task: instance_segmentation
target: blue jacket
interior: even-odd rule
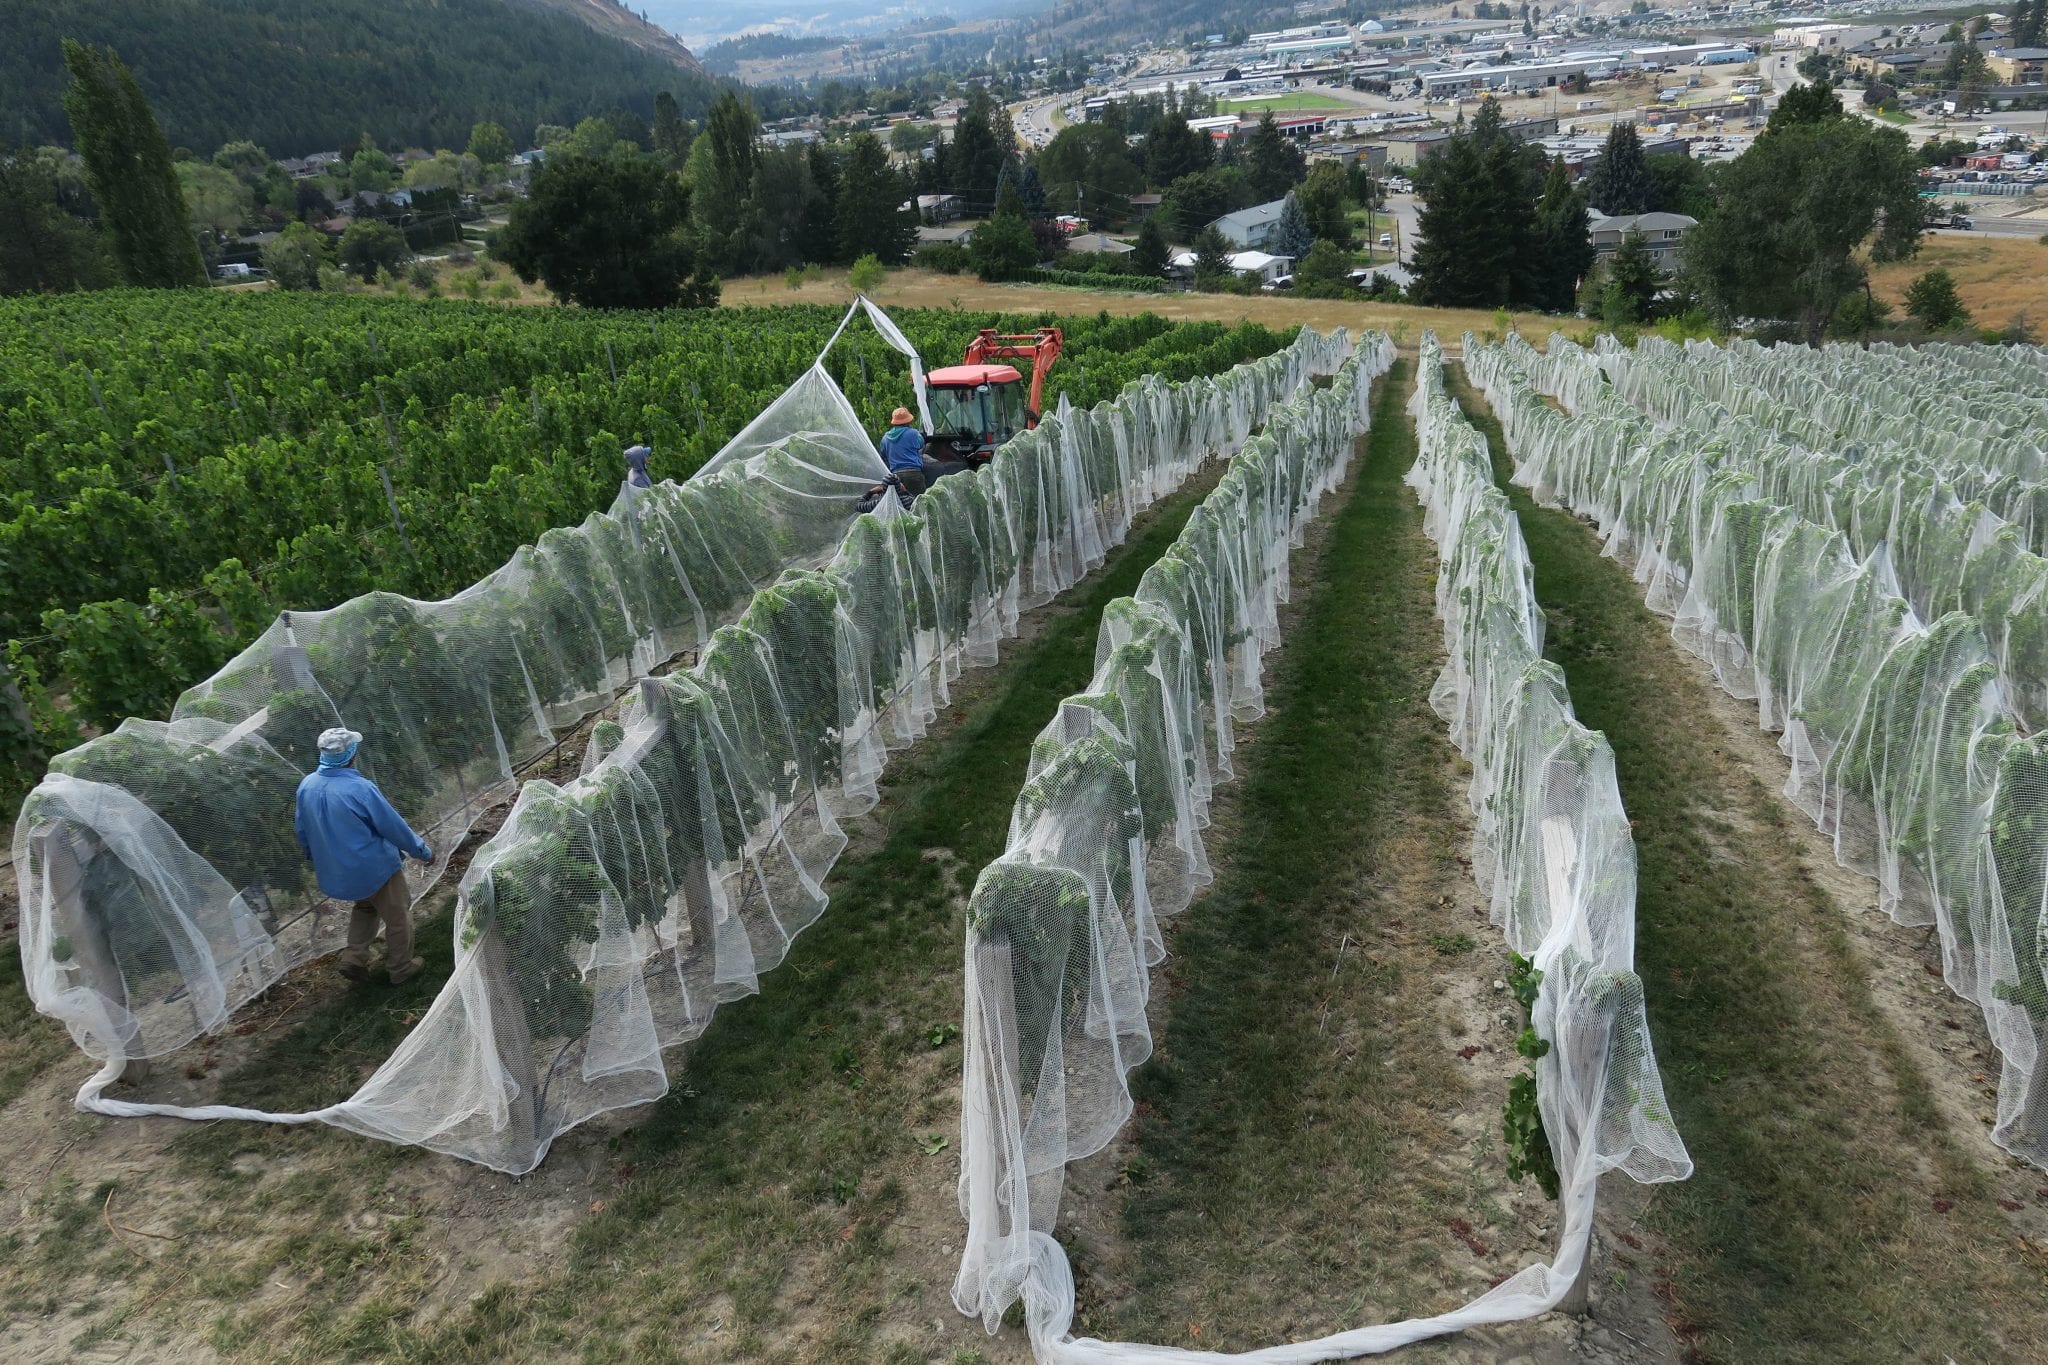
[[[914,426],[894,426],[881,438],[880,449],[889,470],[921,470],[924,438]]]
[[[430,862],[429,847],[414,833],[373,782],[352,768],[321,768],[306,776],[297,788],[295,825],[300,848],[313,863],[322,893],[339,900],[368,900],[400,867],[403,853]]]

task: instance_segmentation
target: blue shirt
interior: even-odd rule
[[[925,444],[923,436],[914,426],[893,426],[882,438],[879,447],[889,470],[922,470],[922,452]]]
[[[313,863],[322,893],[339,900],[366,900],[382,887],[400,867],[404,852],[428,862],[430,850],[370,780],[352,768],[320,768],[303,778],[297,790],[295,826],[301,849]]]

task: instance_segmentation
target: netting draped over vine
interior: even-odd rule
[[[1210,380],[1133,382],[1115,402],[1059,413],[1003,448],[987,469],[940,480],[909,515],[885,501],[879,515],[855,516],[856,495],[882,472],[876,453],[822,368],[811,369],[700,480],[623,493],[612,511],[524,552],[494,578],[446,604],[373,597],[315,617],[295,613],[186,700],[169,726],[131,725],[71,756],[32,797],[16,834],[24,871],[23,956],[36,1002],[109,1064],[79,1096],[97,1112],[324,1122],[522,1172],[571,1124],[665,1090],[661,1049],[699,1033],[718,1002],[746,992],[824,906],[821,881],[843,843],[837,820],[870,804],[886,749],[918,737],[962,665],[989,662],[1021,609],[1045,601],[1099,564],[1138,512],[1211,456],[1235,448],[1275,401],[1342,360],[1347,341],[1305,333],[1287,350]],[[290,833],[291,794],[319,728],[339,721],[366,733],[363,765],[443,856],[482,809],[512,793],[517,763],[628,689],[624,711],[594,729],[583,777],[564,785],[527,782],[502,830],[476,854],[461,889],[455,975],[392,1058],[349,1101],[304,1115],[136,1104],[104,1096],[125,1058],[156,1055],[220,1025],[235,1006],[304,957],[336,947],[346,908],[320,903]],[[646,678],[648,668],[701,640],[703,657],[689,672]]]
[[[1131,597],[1111,604],[1103,616],[1094,678],[1038,736],[1005,853],[979,877],[968,913],[961,1206],[969,1228],[954,1301],[993,1330],[1020,1297],[1036,1354],[1048,1362],[1223,1360],[1215,1354],[1069,1338],[1075,1304],[1071,1270],[1054,1236],[1066,1165],[1104,1147],[1132,1111],[1125,1075],[1150,1055],[1149,972],[1164,956],[1158,921],[1183,910],[1211,876],[1202,838],[1214,784],[1231,779],[1235,728],[1263,713],[1262,657],[1277,644],[1291,553],[1322,496],[1341,480],[1370,412],[1370,382],[1392,362],[1392,344],[1376,337],[1330,387],[1282,406]],[[1545,1070],[1545,1112],[1575,1182],[1568,1193],[1566,1246],[1557,1267],[1528,1270],[1458,1313],[1255,1352],[1242,1359],[1301,1362],[1382,1350],[1443,1331],[1540,1312],[1570,1284],[1584,1253],[1596,1173],[1620,1165],[1642,1180],[1682,1178],[1690,1164],[1667,1118],[1632,971],[1633,857],[1605,746],[1572,723],[1560,680],[1539,658],[1540,625],[1505,502],[1475,495],[1487,468],[1440,423],[1427,427],[1418,478],[1437,535],[1448,540],[1445,607],[1457,654],[1438,695],[1481,775],[1497,919],[1548,968],[1537,1023],[1558,1043]]]
[[[1842,865],[1877,878],[1882,908],[1901,924],[1938,926],[1948,985],[1979,1006],[2003,1062],[1993,1140],[2037,1166],[2048,1158],[2048,980],[2041,953],[2048,912],[2048,743],[2028,729],[2040,719],[2041,566],[2012,524],[1936,483],[1889,497],[1859,470],[1863,450],[1819,452],[1771,438],[1711,402],[1664,402],[1684,387],[1681,364],[1713,377],[1723,364],[1705,350],[1598,358],[1567,343],[1544,357],[1523,345],[1472,347],[1467,360],[1500,414],[1518,464],[1515,478],[1541,498],[1597,520],[1613,554],[1633,563],[1653,609],[1674,617],[1674,638],[1706,661],[1730,694],[1754,699],[1792,764],[1784,793],[1829,834]],[[1894,362],[1905,394],[1919,368],[1953,379],[1948,357],[1865,356],[1852,348],[1827,348],[1819,362],[1793,347],[1786,366],[1872,401]],[[1991,408],[2015,419],[1975,444],[1930,438],[1942,471],[1984,459],[2022,463],[2048,436],[2037,387]],[[1827,409],[1855,428],[1857,404],[1832,391]],[[2040,353],[1993,357],[1999,367],[2042,364]],[[1623,393],[1668,416],[1662,426],[1636,412]],[[1571,414],[1544,403],[1541,392],[1560,395]],[[1819,437],[1822,428],[1788,422],[1803,437]],[[1884,521],[1862,511],[1888,506]]]

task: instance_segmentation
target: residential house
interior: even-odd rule
[[[1246,249],[1254,249],[1264,246],[1270,239],[1277,226],[1285,200],[1272,201],[1223,215],[1210,224],[1232,245]]]
[[[1294,258],[1255,250],[1234,253],[1228,257],[1229,268],[1235,273],[1242,275],[1255,275],[1264,283],[1270,283],[1291,272]],[[1193,275],[1198,257],[1192,249],[1174,253],[1169,259],[1169,273],[1184,278]]]
[[[1163,200],[1163,196],[1154,192],[1132,196],[1129,200],[1131,216],[1135,221],[1141,223],[1157,211]]]
[[[1290,274],[1294,263],[1294,257],[1283,255],[1274,255],[1257,249],[1235,253],[1229,258],[1231,271],[1239,275],[1252,275],[1258,277],[1262,283],[1269,284],[1286,275]]]
[[[1605,261],[1615,254],[1627,233],[1634,231],[1642,235],[1653,261],[1667,275],[1677,269],[1680,248],[1685,235],[1697,225],[1697,220],[1686,215],[1662,212],[1602,217],[1589,210],[1591,239],[1598,260]]]
[[[916,209],[921,222],[932,225],[942,225],[958,219],[962,214],[962,204],[958,196],[947,194],[925,194],[916,196]]]
[[[950,243],[965,246],[971,240],[974,230],[973,226],[920,226],[916,231],[916,239],[919,245],[945,244]]]

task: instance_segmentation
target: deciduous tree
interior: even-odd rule
[[[1717,176],[1714,211],[1686,238],[1686,263],[1708,303],[1727,320],[1768,318],[1796,324],[1809,343],[1818,344],[1842,299],[1864,285],[1865,273],[1858,251],[1879,263],[1902,259],[1916,251],[1922,229],[1917,163],[1903,133],[1863,121],[1838,118],[1787,125],[1760,138]]]
[[[338,264],[343,271],[357,275],[366,282],[374,282],[380,271],[396,277],[411,256],[402,232],[388,223],[365,219],[352,223],[339,243]]]
[[[70,79],[64,103],[99,213],[126,282],[146,288],[203,285],[204,269],[166,139],[131,73],[115,54],[66,40],[62,48]]]
[[[485,121],[476,123],[471,130],[466,150],[484,166],[501,166],[509,162],[515,151],[507,130],[500,123]]]
[[[275,288],[290,291],[314,291],[320,288],[320,271],[327,261],[325,237],[306,223],[295,222],[288,225],[262,249],[262,266]]]
[[[1312,236],[1317,240],[1334,242],[1342,251],[1350,251],[1355,239],[1350,218],[1351,203],[1345,171],[1333,163],[1323,162],[1314,167],[1295,195]]]
[[[628,152],[604,158],[569,158],[546,165],[534,176],[528,198],[514,207],[509,222],[493,244],[493,253],[529,282],[539,279],[560,299],[590,307],[702,307],[716,304],[719,285],[703,271],[689,239],[690,194],[654,156]]]

